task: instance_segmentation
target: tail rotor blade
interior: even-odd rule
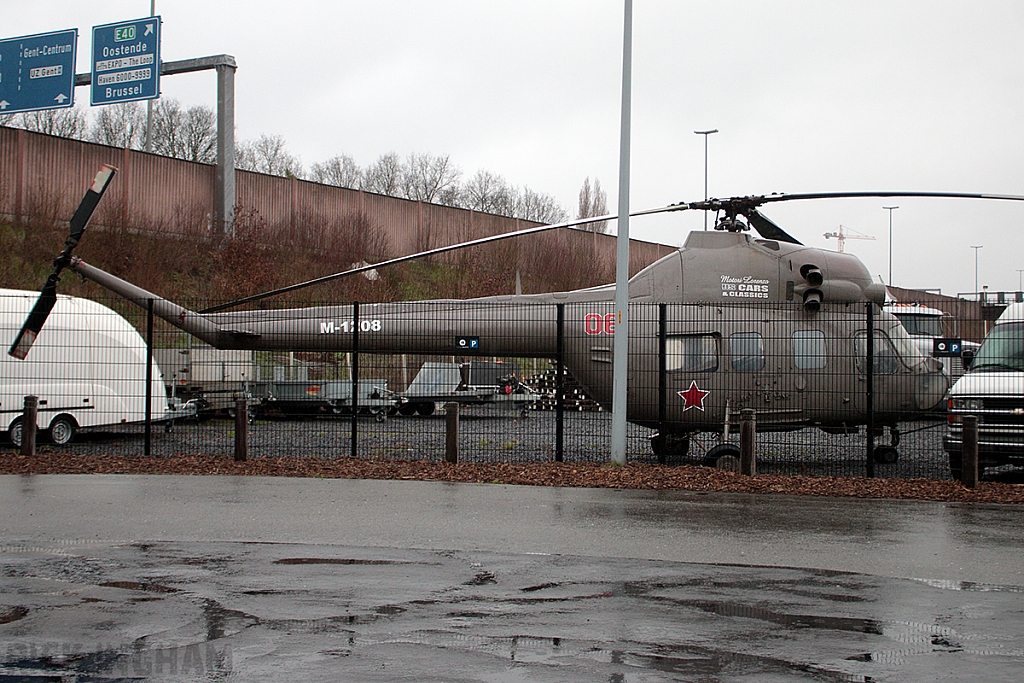
[[[54,268],[43,287],[40,295],[8,353],[12,356],[21,360],[25,359],[57,301],[56,289],[60,274],[70,264],[72,252],[82,236],[91,218],[94,211],[116,172],[116,167],[104,164],[90,186],[70,222],[70,231],[64,249],[54,262]]]

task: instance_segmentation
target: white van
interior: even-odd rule
[[[949,430],[943,442],[954,478],[959,479],[962,468],[962,419],[964,415],[975,415],[979,418],[978,455],[980,469],[1010,464],[1024,464],[1024,303],[1010,304],[1000,316],[976,353],[965,355],[964,361],[967,371],[952,387],[948,401]]]
[[[925,357],[933,357],[935,353],[935,339],[949,338],[943,329],[943,319],[946,315],[942,310],[918,304],[902,303],[892,303],[886,305],[886,310],[892,313],[901,322],[917,348]],[[938,359],[942,365],[952,384],[963,375],[962,357],[958,355],[939,355]],[[980,345],[970,341],[961,341],[961,349],[976,352]]]
[[[60,445],[70,442],[78,429],[145,421],[146,377],[146,345],[139,333],[121,316],[109,308],[84,298],[59,296],[54,308],[25,360],[19,360],[6,353],[38,298],[39,292],[0,289],[0,344],[4,345],[0,359],[0,430],[5,431],[13,443],[20,446],[22,429],[21,421],[25,396],[38,396],[37,429],[47,430],[51,442]],[[172,416],[159,367],[153,362],[151,388],[153,420],[164,420]]]

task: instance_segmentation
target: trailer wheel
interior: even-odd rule
[[[49,428],[50,440],[53,444],[61,446],[70,443],[74,437],[77,425],[74,419],[68,415],[58,415],[51,423]]]
[[[425,402],[417,404],[416,411],[419,415],[426,416],[432,415],[435,411],[436,406],[434,402]]]
[[[14,446],[19,447],[22,445],[23,431],[21,418],[17,418],[10,426],[8,436],[11,442]]]
[[[418,404],[414,403],[403,403],[398,409],[399,414],[403,416],[411,416],[415,414]]]
[[[386,421],[387,417],[387,412],[384,410],[380,411],[374,412],[374,418],[376,422],[381,423]]]

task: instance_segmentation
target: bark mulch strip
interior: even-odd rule
[[[814,477],[790,475],[759,475],[751,477],[698,466],[664,466],[645,464],[614,465],[585,463],[475,463],[453,464],[411,460],[333,459],[291,457],[254,459],[246,462],[235,462],[230,456],[184,455],[161,457],[95,455],[74,455],[43,451],[35,456],[0,454],[0,474],[157,474],[263,476],[438,481],[518,485],[750,493],[1012,504],[1024,502],[1024,485],[982,481],[974,491],[955,481],[922,479],[870,479],[862,477]]]

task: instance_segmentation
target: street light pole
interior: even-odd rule
[[[975,294],[976,300],[980,300],[979,294],[978,283],[978,250],[983,247],[983,245],[973,246],[973,244],[970,248],[975,249]]]
[[[1024,291],[1024,269],[1019,269],[1017,270],[1019,278],[1018,291]]]
[[[888,285],[892,286],[892,211],[899,208],[899,206],[885,206],[881,208],[889,211],[889,258]]]
[[[700,131],[694,131],[695,134],[704,135],[705,141],[704,177],[704,187],[705,191],[704,196],[705,202],[708,198],[708,136],[719,132],[718,129],[710,129],[712,130]],[[707,211],[705,208],[704,215],[704,230],[707,231]]]

